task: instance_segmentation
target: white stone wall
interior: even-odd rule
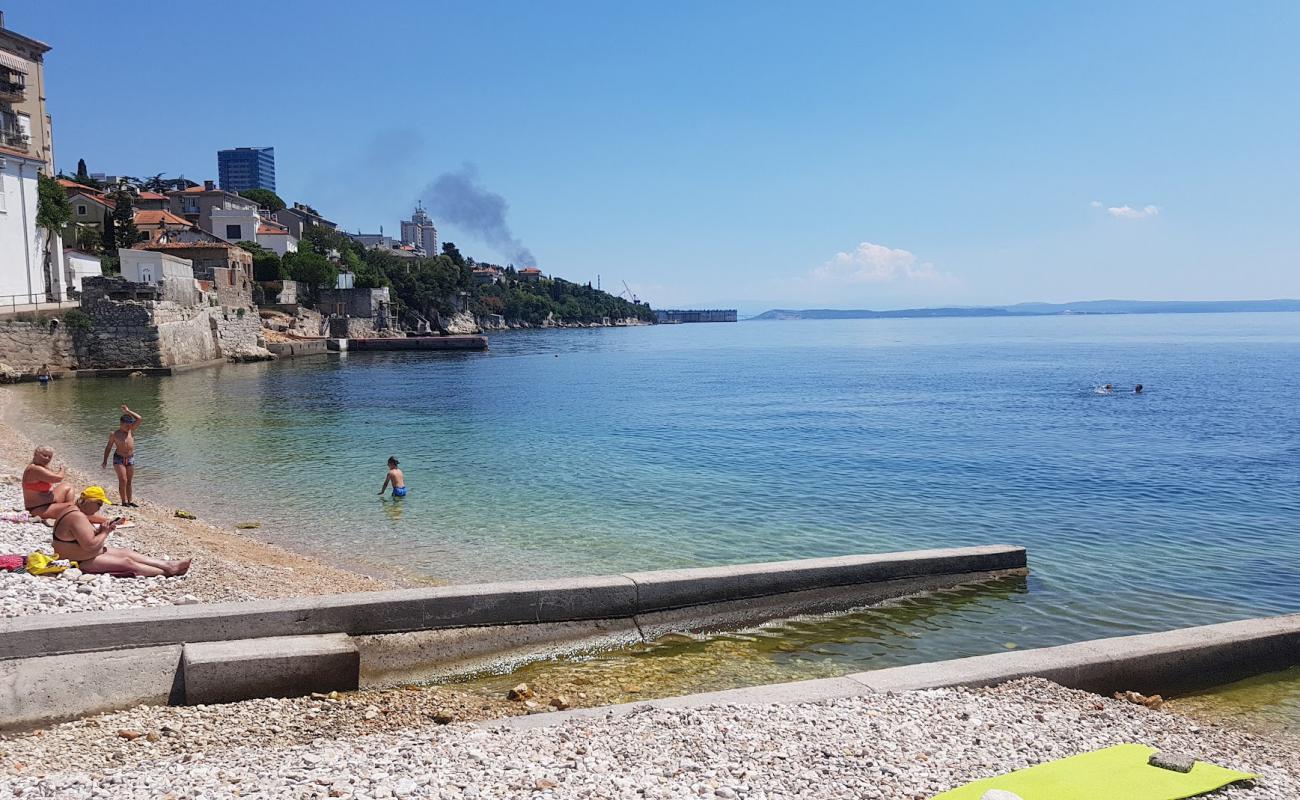
[[[37,171],[40,162],[0,152],[0,232],[0,304],[9,305],[14,294],[18,303],[46,301],[46,288],[43,270],[42,237],[38,236],[36,221],[38,198]]]
[[[64,250],[64,271],[66,288],[81,292],[83,278],[101,276],[102,272],[100,257],[83,252],[71,250]]]

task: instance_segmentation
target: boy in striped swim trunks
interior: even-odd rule
[[[135,462],[135,445],[134,432],[143,418],[123,404],[119,428],[111,432],[103,456],[102,468],[107,468],[110,452],[118,479],[120,505],[126,507],[138,507],[133,501],[133,478]]]

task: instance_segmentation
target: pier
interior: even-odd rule
[[[479,335],[457,335],[453,336],[415,336],[411,337],[328,339],[329,350],[350,351],[385,351],[408,350],[439,351],[481,351],[489,349],[487,337]]]
[[[733,309],[690,310],[670,309],[670,310],[657,310],[658,323],[663,324],[705,323],[720,322],[737,322],[737,311]]]

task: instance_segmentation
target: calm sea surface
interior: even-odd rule
[[[828,620],[783,623],[754,634],[664,645],[730,662],[739,646],[760,679],[844,671],[1300,610],[1300,314],[1197,315],[774,322],[510,333],[493,336],[489,354],[353,354],[203,371],[166,379],[69,380],[17,389],[25,410],[9,409],[9,421],[60,448],[59,460],[95,466],[122,401],[142,413],[137,492],[224,522],[259,521],[265,538],[321,554],[394,565],[453,582],[582,574],[989,543],[1015,543],[1029,548],[1032,575],[983,589],[947,592]],[[402,502],[377,497],[389,454],[400,458],[412,493]],[[745,682],[721,667],[717,685]],[[653,647],[600,658],[643,658]],[[1114,382],[1113,396],[1094,390]]]

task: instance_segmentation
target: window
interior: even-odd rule
[[[226,239],[232,241],[242,241],[242,226],[238,224],[228,224],[226,227]]]
[[[87,216],[87,206],[83,204],[77,204],[77,216]]]
[[[232,269],[227,270],[228,278],[228,282],[229,286],[235,286],[235,271],[232,267]]]

